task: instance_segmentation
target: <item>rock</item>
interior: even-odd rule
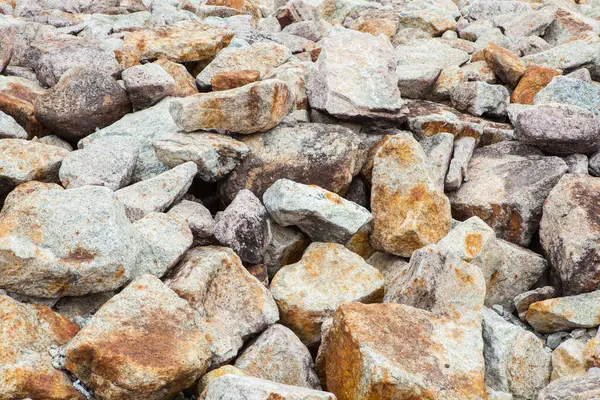
[[[48,135],[36,140],[37,136],[33,138],[32,141],[38,141],[42,143],[59,147],[67,150],[71,152],[72,151],[74,150],[70,143],[69,143],[63,139],[55,135]]]
[[[73,387],[68,377],[64,372],[53,367],[50,351],[53,346],[62,346],[68,343],[78,332],[77,326],[45,306],[23,304],[5,295],[0,294],[0,319],[2,323],[0,330],[0,360],[2,364],[0,371],[0,397],[8,399],[42,398],[52,400],[64,400],[83,399],[82,395]]]
[[[545,300],[531,304],[528,310],[526,317],[527,322],[538,332],[547,333],[555,332],[575,328],[592,328],[600,325],[600,291],[589,292],[578,295],[562,297]]]
[[[576,339],[568,339],[555,349],[552,354],[552,373],[551,377],[553,381],[560,378],[571,377],[585,376],[587,369],[585,363],[584,351],[586,347],[585,343]]]
[[[35,116],[38,121],[58,135],[70,141],[76,141],[90,134],[115,122],[131,111],[131,103],[124,89],[111,77],[95,71],[81,67],[69,70],[54,87],[37,97],[35,101]]]
[[[448,31],[453,31],[456,27],[455,16],[448,13],[440,12],[438,7],[434,7],[417,10],[411,10],[409,9],[401,11],[399,15],[399,28],[410,28],[408,27],[418,28],[434,36],[439,36]]]
[[[245,398],[248,400],[264,400],[268,399],[295,400],[302,400],[306,399],[317,400],[335,400],[336,398],[333,394],[301,387],[291,386],[253,377],[248,377],[231,374],[227,374],[209,383],[206,388],[201,394],[199,400],[213,400],[229,398]]]
[[[598,368],[600,357],[600,338],[597,334],[597,329],[596,334],[592,339],[591,338],[585,346],[583,352],[583,365],[581,366],[584,372],[589,368]]]
[[[213,57],[221,50],[228,45],[233,37],[233,31],[217,28],[189,21],[181,21],[170,26],[166,26],[153,29],[142,29],[129,33],[124,37],[123,50],[123,63],[126,68],[136,65],[142,60],[166,59],[175,62],[188,62],[205,60]]]
[[[583,400],[593,400],[599,396],[600,396],[600,371],[597,369],[592,369],[585,376],[570,378],[572,377],[567,377],[553,381],[539,393],[538,400],[571,400],[575,398]]]
[[[210,343],[213,354],[212,366],[227,362],[235,357],[244,340],[261,332],[278,321],[279,317],[277,306],[270,293],[262,284],[245,269],[237,255],[231,249],[215,246],[195,247],[187,253],[184,258],[165,282],[173,290],[181,297],[187,300],[196,311],[210,322],[221,326],[220,335],[232,337],[235,346],[231,354],[219,356],[214,350],[216,342]],[[220,338],[213,335],[211,340],[216,341]]]
[[[96,140],[83,149],[68,153],[62,162],[59,172],[59,176],[61,183],[66,189],[70,189],[88,185],[103,186],[115,191],[129,184],[138,158],[138,145],[135,139],[128,137],[107,137]]]
[[[117,289],[126,282],[135,266],[139,248],[139,240],[137,233],[127,219],[124,208],[109,188],[90,186],[66,190],[57,185],[37,182],[29,182],[16,188],[7,198],[0,217],[0,288],[25,295],[47,298],[57,298],[63,296],[78,296]]]
[[[213,91],[218,91],[234,89],[260,80],[260,70],[240,70],[238,71],[224,72],[216,73],[211,80],[211,86]]]
[[[168,214],[152,212],[134,223],[136,230],[141,233],[142,241],[140,252],[138,258],[137,265],[131,276],[133,278],[146,274],[150,274],[160,278],[174,266],[191,246],[193,241],[193,236],[186,220],[173,214]]]
[[[361,166],[362,154],[360,136],[341,126],[313,123],[307,123],[289,127],[280,126],[266,133],[246,136],[239,139],[250,148],[248,155],[219,185],[220,198],[226,203],[230,203],[240,189],[249,189],[259,198],[278,179],[285,178],[300,183],[317,185],[326,190],[338,193],[346,189]]]
[[[158,65],[164,69],[175,81],[175,86],[171,94],[174,97],[184,97],[198,93],[198,90],[196,86],[195,80],[192,75],[188,72],[184,65],[173,62],[166,59],[159,59],[153,63]]]
[[[423,139],[419,142],[429,162],[430,172],[430,176],[434,183],[438,191],[443,192],[445,179],[452,157],[454,137],[451,133],[439,133],[437,134]]]
[[[450,100],[451,94],[456,87],[467,80],[463,71],[460,67],[452,66],[442,70],[428,98],[430,100],[438,102],[443,102]]]
[[[600,117],[600,112],[597,110],[600,105],[600,90],[596,85],[585,82],[579,79],[562,76],[555,76],[549,84],[536,95],[534,99],[534,104],[539,105],[553,103],[559,103],[581,107],[593,112],[596,116]]]
[[[314,241],[345,243],[365,225],[371,221],[371,214],[364,208],[333,193],[316,186],[305,185],[286,179],[280,179],[267,189],[263,196],[264,204],[272,218],[280,225],[285,226],[295,225]]]
[[[540,242],[550,264],[562,286],[563,291],[567,295],[577,294],[596,290],[600,281],[598,275],[598,251],[597,244],[598,227],[595,196],[600,188],[600,179],[584,175],[566,174],[556,185],[552,190],[545,203],[543,215],[540,225]]]
[[[566,75],[566,77],[578,79],[591,84],[592,80],[589,70],[585,68],[580,68]]]
[[[322,49],[307,83],[308,96],[311,107],[324,111],[338,118],[345,119],[389,120],[402,120],[402,103],[398,86],[393,48],[387,39],[347,29],[333,29],[322,43]]]
[[[202,394],[203,391],[207,388],[210,383],[223,376],[227,375],[250,376],[240,369],[232,365],[226,365],[210,371],[203,375],[198,384],[198,393]]]
[[[515,89],[511,95],[511,103],[530,104],[534,104],[534,99],[537,94],[551,82],[554,77],[560,75],[560,71],[540,66],[532,65],[526,68],[523,75]]]
[[[551,286],[546,286],[544,287],[535,289],[524,292],[516,296],[513,301],[517,312],[520,319],[524,320],[530,305],[536,302],[542,301],[551,298],[555,296],[556,290]]]
[[[264,255],[264,264],[267,266],[269,278],[272,278],[283,266],[298,262],[301,258],[303,253],[310,243],[306,236],[292,228],[287,227],[283,227],[273,221],[271,224],[272,238]]]
[[[469,55],[467,52],[454,48],[443,42],[431,39],[421,39],[412,41],[410,43],[402,45],[396,47],[394,52],[396,56],[398,67],[407,65],[420,66],[426,65],[431,66],[435,66],[441,69],[452,67],[457,67],[469,61]]]
[[[546,350],[543,342],[530,332],[505,320],[494,311],[485,308],[483,323],[484,352],[486,371],[486,384],[496,390],[512,393],[516,398],[529,399],[535,399],[538,392],[548,384],[550,380],[552,355]]]
[[[171,115],[178,126],[186,132],[205,129],[224,130],[244,134],[266,131],[274,127],[291,111],[294,101],[294,97],[286,83],[276,79],[271,79],[264,81],[256,82],[236,89],[207,93],[202,93],[184,98],[174,100],[171,104]]]
[[[439,76],[442,70],[440,68],[430,65],[401,65],[396,68],[396,72],[398,77],[398,85],[401,95],[407,98],[424,99],[428,97],[432,91]]]
[[[11,116],[0,111],[0,139],[28,139],[28,134]]]
[[[449,194],[453,215],[456,219],[463,220],[476,215],[493,228],[498,237],[526,247],[531,240],[532,235],[537,231],[541,217],[542,205],[550,191],[567,169],[563,160],[557,157],[546,157],[537,149],[530,146],[513,142],[501,142],[475,150],[468,167],[469,180],[463,183],[458,190]]]
[[[262,262],[264,254],[272,238],[269,219],[267,211],[258,198],[250,190],[241,190],[229,206],[223,212],[214,225],[213,233],[217,241],[226,246],[234,250],[242,260],[251,263],[258,263]]]
[[[157,157],[166,167],[173,168],[190,160],[198,166],[197,177],[203,181],[212,182],[222,179],[232,170],[247,156],[249,149],[244,143],[224,135],[202,132],[181,133],[176,131],[151,142]]]
[[[472,62],[461,67],[461,69],[467,81],[478,81],[485,82],[491,84],[497,83],[498,81],[495,74],[492,69],[488,67],[487,63],[484,61],[475,61],[477,62]]]
[[[187,162],[174,168],[155,177],[142,181],[121,189],[115,192],[116,198],[124,204],[127,215],[131,221],[139,220],[149,213],[154,211],[159,212],[164,211],[179,200],[188,190],[197,172],[196,164],[192,162]]]
[[[553,20],[552,22],[545,31],[543,38],[549,43],[554,46],[568,42],[571,42],[575,39],[581,38],[587,33],[591,33],[594,31],[594,27],[587,23],[585,19],[581,16],[571,12],[563,8],[558,8],[553,14]]]
[[[572,42],[566,43],[541,52],[524,56],[521,60],[525,67],[532,65],[542,66],[547,68],[571,71],[594,60],[594,51],[588,44],[581,40],[577,40]]]
[[[320,389],[319,381],[314,370],[314,364],[310,352],[292,331],[282,325],[276,324],[270,327],[264,332],[236,359],[235,366],[252,376],[288,385],[304,387],[315,389]]]
[[[483,82],[465,82],[456,86],[451,93],[451,98],[453,107],[460,111],[466,112],[478,116],[486,115],[492,117],[500,118],[506,116],[506,109],[510,101],[508,89],[501,85],[493,85]]]
[[[35,98],[46,91],[40,85],[27,79],[15,77],[0,76],[0,110],[13,118],[27,132],[29,136],[42,136],[44,129],[40,123],[35,118],[34,106]]]
[[[234,48],[229,47],[219,52],[217,56],[200,73],[196,79],[196,83],[201,90],[209,90],[212,86],[212,82],[214,77],[223,73],[235,73],[236,81],[239,81],[241,71],[248,71],[244,74],[248,74],[250,70],[259,70],[259,80],[287,61],[291,58],[291,53],[289,49],[282,45],[270,42],[259,42],[249,46]],[[223,80],[226,76],[221,76],[216,80]],[[227,90],[217,88],[212,90]]]
[[[328,336],[329,347],[325,356],[326,364],[326,387],[341,400],[363,397],[407,399],[413,397],[434,396],[437,392],[449,398],[472,399],[482,399],[486,397],[485,391],[481,333],[457,323],[447,317],[437,316],[430,312],[399,304],[379,304],[375,305],[353,304],[343,304],[336,311],[332,327]],[[356,371],[350,379],[343,371]]]
[[[210,212],[205,206],[198,202],[186,200],[181,200],[170,209],[167,214],[177,215],[186,221],[193,235],[193,242],[194,246],[211,244],[214,240],[213,236],[214,222]]]
[[[130,99],[134,107],[138,109],[148,108],[174,92],[176,85],[175,81],[159,64],[152,63],[142,65],[134,66],[128,68],[122,72],[122,79]]]
[[[105,303],[117,294],[113,291],[111,291],[85,295],[87,296],[71,297],[64,297],[57,301],[53,308],[56,312],[72,321],[82,328],[88,323],[91,318],[101,307]]]
[[[375,156],[373,169],[371,203],[373,218],[373,231],[371,237],[371,243],[375,249],[408,258],[413,251],[428,244],[438,242],[450,229],[450,210],[449,203],[445,195],[437,189],[429,175],[428,161],[418,142],[405,133],[390,138],[380,147]],[[437,214],[435,220],[430,217]]]
[[[488,65],[504,83],[512,87],[516,86],[525,71],[525,67],[520,59],[514,54],[514,53],[492,42],[484,49],[484,58]]]
[[[491,19],[497,15],[510,14],[518,15],[531,10],[531,6],[529,4],[514,0],[503,1],[501,0],[474,0],[465,7],[463,7],[461,11],[464,17],[475,20],[487,19]]]
[[[448,191],[457,190],[461,185],[463,180],[468,180],[467,173],[467,168],[475,148],[476,142],[474,138],[470,137],[462,137],[454,141],[454,150],[452,159],[449,166],[445,181],[445,190]]]
[[[340,304],[348,302],[361,302],[366,303],[381,302],[384,290],[384,279],[381,273],[369,265],[359,256],[349,251],[339,244],[314,242],[309,246],[299,262],[282,267],[272,280],[271,291],[281,313],[281,323],[291,328],[307,346],[314,346],[320,341],[321,325],[324,320],[331,317]]]
[[[180,298],[157,278],[150,275],[143,275],[135,280],[120,293],[107,302],[84,328],[67,346],[65,367],[92,389],[96,396],[107,399],[144,397],[150,399],[160,399],[172,396],[179,391],[192,385],[205,371],[209,364],[210,353],[203,332],[194,324],[194,311],[186,301]]]
[[[517,14],[502,14],[493,18],[494,23],[497,27],[501,28],[504,34],[509,37],[514,38],[537,36],[543,35],[549,25],[553,24],[554,18],[553,13],[547,9],[541,8],[543,9],[529,11]]]
[[[58,174],[62,161],[69,152],[66,150],[53,146],[31,141],[27,141],[22,139],[0,139],[0,203],[4,196],[19,184],[34,180],[46,182],[59,182]]]

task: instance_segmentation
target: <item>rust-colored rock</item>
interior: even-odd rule
[[[28,133],[30,137],[36,136],[43,137],[44,129],[40,123],[36,120],[34,109],[34,102],[37,97],[45,92],[44,88],[33,82],[23,78],[8,76],[0,76],[0,110],[14,118]]]
[[[191,75],[183,65],[161,58],[154,62],[160,66],[175,80],[176,86],[171,96],[176,97],[184,97],[198,93],[194,77]]]
[[[370,19],[363,22],[355,29],[361,32],[369,33],[375,36],[382,34],[390,39],[394,37],[397,29],[397,21],[389,19]]]
[[[515,87],[524,73],[525,72],[525,68],[521,60],[512,52],[492,42],[484,49],[484,57],[489,66],[503,82],[510,86]]]
[[[238,70],[240,71],[223,72],[215,74],[211,80],[211,84],[213,91],[229,90],[249,84],[260,80],[260,70]]]
[[[537,93],[547,86],[556,75],[561,75],[561,71],[541,66],[531,65],[526,68],[524,74],[513,92],[511,96],[511,103],[529,104],[533,104],[533,101]]]

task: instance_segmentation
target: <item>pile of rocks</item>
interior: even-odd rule
[[[24,0],[0,0],[0,400],[232,399],[237,400],[415,400],[537,400],[600,399],[600,99],[600,0]]]

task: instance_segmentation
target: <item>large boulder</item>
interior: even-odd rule
[[[562,297],[540,301],[530,305],[526,315],[526,320],[537,332],[548,333],[577,328],[593,328],[600,325],[600,289],[596,291],[573,296]]]

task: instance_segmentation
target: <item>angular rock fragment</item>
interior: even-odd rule
[[[215,400],[229,398],[244,398],[248,400],[263,400],[267,399],[288,400],[335,400],[337,397],[330,393],[306,388],[287,385],[253,377],[248,377],[231,374],[227,374],[209,383],[206,388],[201,394],[199,400]]]
[[[454,141],[454,147],[453,156],[449,166],[445,181],[445,190],[448,191],[457,190],[461,185],[464,180],[468,180],[467,175],[467,171],[468,165],[474,151],[476,143],[475,139],[471,137],[462,137]]]
[[[38,141],[42,143],[59,147],[67,150],[71,152],[72,151],[74,150],[73,146],[68,142],[56,135],[48,135],[36,140],[37,137],[33,137],[32,141]]]
[[[307,346],[314,346],[320,341],[321,325],[324,320],[331,317],[340,304],[348,302],[362,302],[366,303],[381,302],[384,290],[384,279],[381,273],[369,265],[359,256],[349,251],[339,244],[314,242],[310,245],[299,262],[282,267],[272,280],[271,291],[281,313],[281,323],[293,330]]]
[[[366,260],[368,264],[372,266],[381,272],[386,282],[386,288],[396,279],[398,275],[404,274],[408,269],[408,262],[404,258],[381,252],[375,252]]]
[[[176,84],[174,79],[160,65],[153,63],[149,63],[144,65],[134,66],[128,68],[122,72],[122,79],[130,99],[134,107],[138,109],[148,108],[174,92]]]
[[[588,371],[585,376],[577,377],[567,377],[555,380],[545,388],[539,392],[537,400],[571,400],[575,399],[588,400],[593,400],[600,396],[600,371],[597,367]]]
[[[429,162],[430,170],[430,176],[436,187],[441,193],[444,189],[444,184],[446,175],[451,161],[454,141],[454,136],[449,133],[439,133],[437,134],[423,139],[419,142]]]
[[[577,68],[593,61],[595,57],[593,48],[580,39],[575,41],[563,44],[538,53],[525,56],[520,59],[525,66],[535,65],[553,69],[557,69],[571,71]]]
[[[187,302],[179,297],[157,278],[150,275],[143,275],[135,280],[120,293],[107,302],[84,328],[67,346],[65,367],[92,389],[96,396],[107,399],[132,398],[162,399],[169,397],[190,386],[204,373],[209,364],[210,353],[203,332],[194,324],[194,311]]]
[[[526,68],[522,77],[511,95],[511,103],[528,104],[533,104],[535,96],[552,81],[553,77],[560,75],[560,71],[536,65],[531,65]]]
[[[213,91],[218,91],[234,89],[260,80],[260,70],[238,70],[240,71],[223,72],[215,74],[211,80],[211,87]]]
[[[0,139],[28,139],[28,134],[11,116],[0,111]]]
[[[398,85],[401,95],[406,98],[421,99],[426,99],[431,92],[442,70],[442,69],[433,65],[412,65],[401,65],[397,66],[396,71],[398,78]]]
[[[520,319],[524,321],[528,309],[531,304],[551,298],[555,296],[556,290],[551,286],[545,286],[545,287],[534,289],[520,294],[516,296],[513,301],[517,312]]]
[[[510,101],[508,89],[501,85],[493,85],[483,82],[464,82],[455,87],[451,93],[451,98],[453,107],[460,111],[467,112],[473,115],[480,116],[484,115],[497,118],[506,116],[506,109]]]
[[[492,42],[484,49],[484,58],[488,65],[504,83],[512,87],[516,86],[525,71],[525,67],[519,58],[512,52]]]
[[[184,97],[198,93],[195,81],[192,75],[187,70],[184,65],[170,61],[166,59],[159,59],[153,63],[156,64],[163,68],[175,81],[175,86],[171,95],[175,97]]]
[[[213,238],[214,221],[210,212],[204,205],[198,202],[186,200],[182,200],[169,209],[168,214],[177,215],[186,221],[193,235],[193,242],[194,246],[211,244],[214,239]]]
[[[310,240],[302,233],[290,227],[283,227],[273,221],[271,224],[272,235],[272,239],[268,246],[264,256],[264,264],[267,266],[269,278],[272,278],[283,266],[298,262],[301,258],[303,253],[306,248],[310,244]]]
[[[571,154],[564,157],[563,158],[568,167],[568,173],[577,174],[581,174],[588,175],[589,173],[588,168],[589,170],[589,161],[588,157],[584,154],[579,154]]]
[[[543,105],[551,103],[559,103],[581,107],[593,112],[596,116],[600,117],[600,111],[598,111],[600,104],[600,90],[596,85],[582,81],[582,80],[565,76],[555,76],[549,84],[544,87],[534,98],[534,104],[539,105]]]
[[[577,339],[568,339],[557,347],[552,354],[552,373],[551,377],[553,381],[560,378],[571,377],[584,376],[587,370],[584,352],[586,348],[585,342]]]
[[[591,292],[573,296],[561,297],[542,301],[531,304],[528,310],[526,317],[527,322],[534,327],[536,331],[544,333],[549,333],[576,328],[592,328],[600,325],[600,291]]]
[[[371,215],[366,209],[333,193],[316,186],[305,185],[286,179],[280,179],[267,189],[263,196],[263,200],[270,215],[277,223],[283,226],[295,225],[314,241],[344,243],[347,241],[371,220]]]
[[[407,44],[401,45],[395,48],[395,53],[398,67],[409,65],[416,66],[435,66],[441,69],[452,67],[457,67],[469,61],[469,54],[459,49],[455,49],[449,45],[443,42],[431,39],[414,40]]]
[[[180,128],[187,132],[198,130],[216,130],[229,131],[244,134],[266,131],[274,127],[291,111],[294,101],[294,97],[286,83],[276,79],[271,79],[250,84],[236,89],[207,93],[202,93],[172,101],[170,110],[173,119]]]
[[[155,177],[142,181],[121,189],[115,192],[116,198],[124,204],[126,209],[127,215],[131,221],[139,220],[149,213],[155,211],[160,212],[164,211],[181,198],[188,190],[197,172],[197,167],[195,163],[191,162],[187,162],[174,168]]]

